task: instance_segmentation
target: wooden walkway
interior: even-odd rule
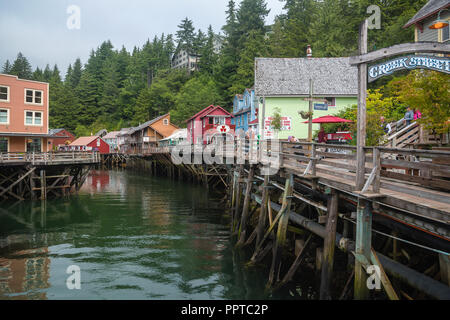
[[[356,189],[356,147],[345,145],[335,145],[308,143],[304,142],[298,143],[281,142],[277,149],[272,149],[271,142],[251,141],[239,147],[236,145],[223,156],[234,157],[235,162],[240,156],[245,162],[261,166],[278,166],[281,171],[293,173],[296,180],[311,186],[316,185],[327,186],[354,197],[366,199],[376,204],[402,211],[405,214],[400,217],[393,217],[410,226],[438,237],[450,241],[450,152],[442,151],[389,148],[385,147],[366,147],[365,184],[361,191]],[[140,156],[150,156],[154,154],[169,154],[173,148],[153,148]]]

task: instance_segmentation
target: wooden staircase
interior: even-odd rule
[[[385,144],[386,147],[393,148],[404,148],[412,144],[420,142],[421,131],[421,127],[416,121],[407,126],[402,127],[398,122],[393,125],[391,125],[392,129],[390,135],[386,138],[387,142]]]

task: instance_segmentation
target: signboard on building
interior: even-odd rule
[[[269,137],[273,137],[273,128],[271,124],[273,119],[273,117],[265,117],[264,122],[264,137],[269,138]],[[280,131],[287,131],[291,130],[292,126],[292,121],[291,117],[285,116],[286,117],[281,117],[281,127]]]
[[[317,110],[328,111],[328,104],[326,103],[314,103],[314,110]]]
[[[372,82],[384,76],[389,75],[396,71],[403,70],[410,70],[419,68],[433,70],[450,74],[450,59],[445,57],[427,56],[409,56],[397,58],[374,66],[369,67],[368,76],[368,82]]]

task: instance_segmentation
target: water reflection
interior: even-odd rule
[[[231,248],[224,209],[214,202],[204,188],[128,172],[109,171],[96,171],[88,178],[79,195],[66,199],[49,200],[45,202],[25,202],[9,206],[2,203],[0,211],[0,298],[5,299],[247,299],[259,299],[266,298],[264,291],[266,276],[258,270],[246,270]],[[81,270],[81,290],[69,290],[66,286],[66,268],[71,265],[78,265]]]

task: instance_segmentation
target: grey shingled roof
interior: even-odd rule
[[[442,9],[446,7],[450,6],[450,0],[431,0],[423,7],[405,24],[403,28],[406,28],[430,16],[431,15],[436,14]]]
[[[357,67],[350,66],[348,58],[256,58],[255,81],[255,92],[257,96],[270,96],[309,95],[309,79],[313,79],[314,83],[314,95],[329,96],[357,96],[358,92],[358,82]]]

